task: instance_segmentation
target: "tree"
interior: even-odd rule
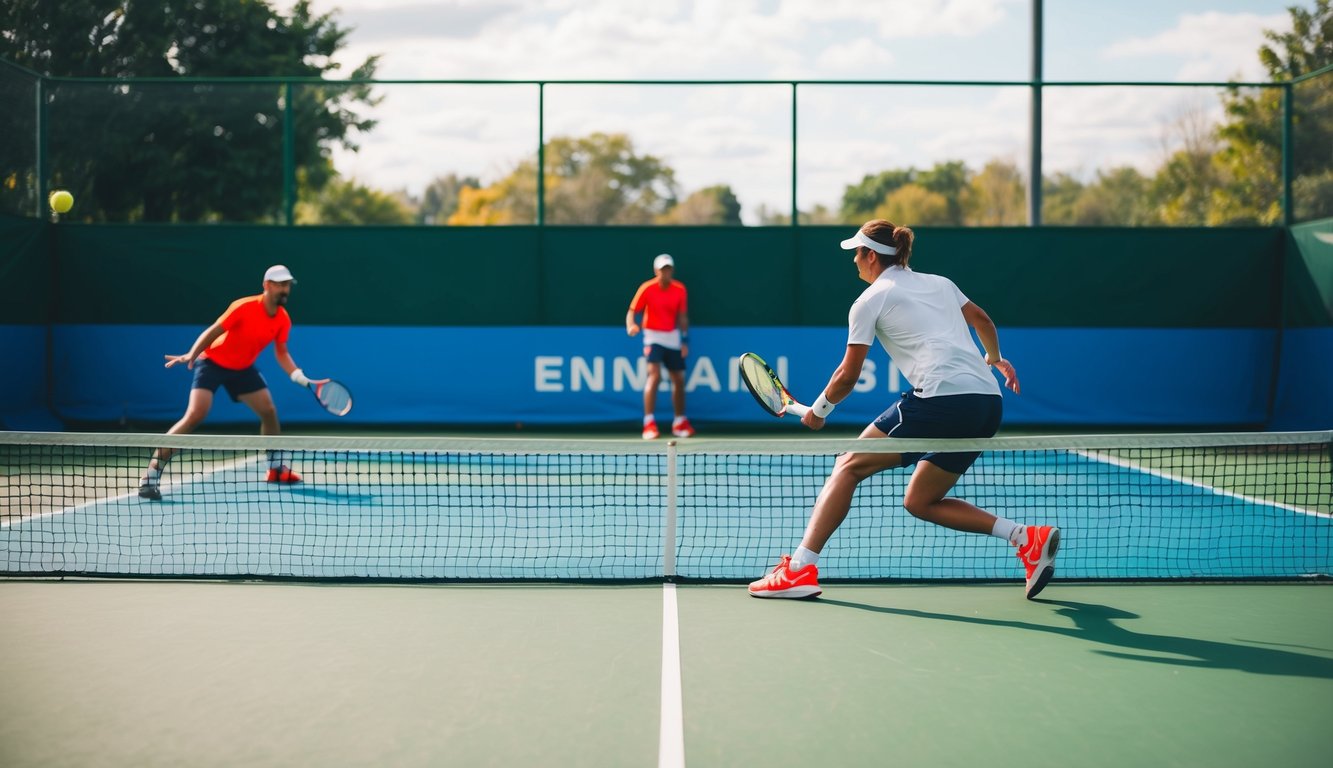
[[[962,225],[964,220],[962,199],[969,180],[969,173],[963,161],[946,161],[938,163],[932,168],[917,175],[915,181],[928,191],[939,194],[946,200],[947,214],[944,220],[936,223],[958,226]]]
[[[1085,189],[1083,184],[1071,174],[1064,172],[1059,172],[1050,177],[1043,178],[1042,193],[1042,217],[1044,222],[1051,225],[1073,225],[1078,224],[1076,213],[1077,204]]]
[[[657,157],[637,154],[630,138],[623,134],[595,133],[581,138],[563,137],[552,138],[545,146],[546,172],[544,180],[546,222],[554,224],[651,224],[675,205],[677,193],[674,171]],[[449,220],[449,224],[489,224],[532,223],[536,221],[536,177],[534,160],[525,160],[518,163],[512,172],[487,189],[461,190],[459,209]]]
[[[300,224],[347,225],[405,225],[414,223],[415,213],[400,197],[358,184],[355,180],[345,180],[337,179],[325,185],[315,199],[298,204],[296,220]]]
[[[475,177],[461,177],[453,173],[443,176],[437,177],[425,190],[417,210],[416,221],[422,225],[445,224],[458,209],[461,191],[464,187],[478,188],[482,185]]]
[[[1013,162],[992,160],[977,174],[970,181],[964,197],[964,208],[967,223],[974,226],[1022,226],[1027,220],[1026,187],[1022,173]]]
[[[1165,157],[1147,190],[1153,222],[1173,226],[1203,226],[1217,222],[1209,219],[1214,206],[1214,198],[1224,182],[1223,169],[1214,159],[1220,145],[1216,137],[1216,130],[1202,109],[1191,107],[1180,112],[1164,127],[1161,141]]]
[[[657,219],[659,223],[683,225],[741,225],[741,205],[729,185],[716,185],[697,190]]]
[[[882,204],[890,193],[902,186],[912,182],[914,177],[914,169],[899,169],[883,171],[874,175],[866,175],[861,182],[846,187],[842,197],[840,212],[844,223],[861,223],[873,217],[873,211]]]
[[[127,221],[255,221],[279,219],[282,209],[285,90],[280,84],[168,83],[57,83],[46,89],[50,182],[74,190],[82,219]],[[321,78],[339,67],[331,58],[344,46],[349,31],[337,25],[331,14],[313,15],[308,0],[299,0],[286,17],[261,0],[159,0],[153,3],[132,3],[121,0],[10,0],[4,4],[0,57],[51,76],[134,78],[273,76]],[[317,83],[292,87],[293,161],[311,190],[319,190],[331,177],[330,153],[336,143],[355,150],[355,135],[375,126],[357,110],[377,103],[368,85]],[[377,60],[372,56],[350,73],[353,79],[373,78]],[[0,178],[14,165],[7,150],[0,148]]]
[[[1281,223],[1282,112],[1283,88],[1245,89],[1232,86],[1224,98],[1226,120],[1216,133],[1222,144],[1217,160],[1224,181],[1215,192],[1209,223]],[[1293,195],[1300,189],[1298,214],[1310,218],[1333,215],[1333,199],[1327,195],[1329,184],[1319,182],[1319,177],[1333,175],[1333,162],[1326,148],[1333,146],[1333,89],[1327,76],[1293,86]],[[1286,33],[1264,32],[1269,43],[1260,48],[1257,55],[1273,82],[1287,81],[1333,64],[1333,11],[1328,0],[1316,0],[1314,11],[1290,6],[1292,30]]]
[[[872,218],[884,219],[906,226],[937,225],[947,225],[952,223],[949,208],[949,202],[944,195],[929,190],[917,183],[910,183],[900,187],[887,195],[885,200],[872,214]]]
[[[1075,204],[1072,223],[1082,226],[1143,226],[1151,223],[1148,207],[1145,203],[1149,180],[1133,168],[1128,166],[1098,172],[1095,182],[1085,187]]]

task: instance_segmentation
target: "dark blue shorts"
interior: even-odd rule
[[[662,363],[668,371],[683,371],[685,367],[684,357],[679,349],[672,349],[656,344],[652,344],[647,349],[645,356],[649,363]]]
[[[223,386],[234,401],[239,401],[240,396],[266,389],[267,384],[261,373],[253,366],[238,370],[226,368],[207,358],[201,358],[195,362],[192,389],[206,389],[215,393],[219,386]]]
[[[973,394],[947,395],[923,398],[909,391],[875,420],[874,425],[890,437],[897,438],[985,438],[994,436],[1000,426],[1002,415],[1002,397],[995,395]],[[947,453],[933,453],[903,453],[903,466],[908,466],[924,459],[946,471],[964,474],[979,456],[979,452]]]

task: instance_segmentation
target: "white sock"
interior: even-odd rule
[[[819,553],[814,552],[802,546],[798,546],[793,554],[791,562],[789,566],[791,570],[799,570],[805,567],[806,565],[817,564],[820,556]]]
[[[1026,542],[1026,527],[1019,524],[1013,521],[1002,518],[997,518],[992,530],[991,535],[1001,538],[1016,546],[1020,546]]]
[[[679,416],[675,416],[673,420],[673,427],[681,426],[679,425],[687,419],[683,414]]]
[[[655,423],[655,418],[651,415],[644,415],[643,422],[644,426]]]

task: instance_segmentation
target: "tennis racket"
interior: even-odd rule
[[[321,406],[333,415],[341,417],[347,415],[352,408],[353,402],[350,390],[343,383],[333,380],[325,380],[321,382],[311,382],[308,386]]]
[[[771,415],[781,417],[788,412],[802,418],[810,407],[798,403],[782,383],[778,376],[764,360],[754,353],[744,353],[738,363],[740,377],[757,402]]]

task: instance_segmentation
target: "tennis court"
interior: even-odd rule
[[[765,764],[1050,766],[1101,765],[1323,766],[1333,746],[1326,720],[1333,689],[1333,589],[1310,585],[1052,585],[1038,602],[1024,601],[1019,586],[836,585],[815,601],[759,601],[734,586],[676,585],[339,586],[239,583],[0,581],[1,653],[0,756],[6,765],[455,765],[724,766]],[[664,630],[678,627],[679,666],[664,663]],[[664,589],[675,593],[676,627],[663,620]]]
[[[1333,524],[1328,432],[1253,435],[1000,438],[992,441],[958,493],[1020,519],[1059,525],[1066,532],[1055,581],[1036,602],[1022,599],[1020,565],[999,542],[922,525],[897,507],[906,473],[888,471],[867,484],[820,565],[826,594],[813,601],[754,601],[740,588],[795,544],[836,450],[859,445],[848,440],[694,440],[673,444],[618,441],[11,434],[2,449],[8,514],[0,529],[0,604],[5,622],[0,736],[5,764],[397,764],[735,765],[793,761],[812,764],[1189,765],[1323,765],[1333,745],[1323,721],[1333,687]],[[137,498],[134,482],[153,445],[178,447],[158,504]],[[261,482],[270,450],[304,471],[307,481],[291,488]],[[902,441],[904,447],[966,447],[958,441]],[[87,575],[137,575],[150,581],[86,580]]]

